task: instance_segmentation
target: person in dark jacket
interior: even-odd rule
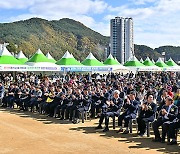
[[[177,119],[175,119],[171,124],[170,122],[168,133],[169,140],[168,143],[166,144],[171,145],[176,145],[177,144],[176,133],[177,129],[179,129],[180,127],[180,108],[179,106]],[[173,140],[170,141],[171,138]]]
[[[55,110],[58,105],[61,105],[61,98],[63,91],[62,93],[62,88],[58,86],[56,89],[56,91],[55,96],[53,101],[50,105],[49,110],[49,114],[50,112],[49,116],[52,117],[54,116]]]
[[[2,105],[2,101],[4,96],[5,91],[4,87],[2,83],[0,83],[0,105]]]
[[[63,99],[63,104],[61,106],[61,116],[60,120],[69,119],[69,113],[70,109],[73,105],[72,97],[73,93],[72,89],[69,88],[66,96],[64,100]]]
[[[14,106],[14,102],[15,96],[14,98],[15,89],[13,84],[9,86],[11,87],[8,88],[7,98],[7,101],[8,107],[12,108]]]
[[[160,112],[160,114],[157,120],[153,122],[153,129],[155,136],[156,137],[152,140],[155,142],[160,142],[164,143],[165,141],[165,139],[169,126],[170,123],[173,122],[174,118],[175,120],[178,114],[178,110],[177,106],[173,104],[173,99],[171,97],[167,97],[166,99],[166,103],[162,108]],[[158,130],[161,125],[162,127],[162,137],[160,137],[160,135],[159,130]]]
[[[153,95],[149,95],[147,98],[147,102],[143,103],[140,108],[139,113],[139,117],[137,119],[138,127],[138,131],[139,131],[138,135],[143,136],[145,132],[146,128],[146,124],[149,122],[153,122],[155,118],[155,116],[157,109],[157,105],[153,102],[154,98],[153,100]]]
[[[73,94],[72,97],[73,105],[69,108],[70,118],[69,120],[73,122],[74,122],[74,118],[75,118],[74,112],[82,105],[83,97],[82,93],[80,89],[76,89],[74,96]]]
[[[106,101],[106,103],[104,107],[105,108],[103,113],[102,113],[99,121],[99,125],[95,128],[98,129],[102,129],[102,125],[104,118],[105,120],[105,127],[103,131],[105,131],[103,132],[109,131],[109,126],[108,128],[109,122],[109,117],[119,116],[120,114],[121,109],[123,105],[123,101],[122,100],[119,96],[120,93],[119,90],[115,90],[113,94],[113,98],[109,101]]]
[[[73,123],[79,123],[80,115],[80,113],[84,114],[84,112],[89,110],[90,108],[91,102],[92,104],[91,95],[90,96],[87,88],[84,88],[82,98],[79,99],[81,99],[81,103],[79,104],[75,110],[75,118],[73,119]]]
[[[91,111],[91,118],[95,118],[96,111],[98,110],[99,104],[101,104],[100,96],[100,92],[98,91],[92,91],[91,96],[92,100]]]
[[[129,132],[128,126],[129,124],[130,119],[135,119],[137,114],[138,109],[140,102],[135,99],[136,98],[136,94],[135,91],[131,91],[130,94],[127,99],[125,103],[124,102],[124,106],[125,112],[118,117],[118,126],[120,126],[120,128],[117,132],[117,133],[122,132],[125,134],[128,134]],[[123,120],[125,121],[124,127],[127,129],[123,132],[122,126],[122,122]]]

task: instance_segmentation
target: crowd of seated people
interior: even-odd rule
[[[42,74],[38,75],[31,73],[29,75],[25,73],[20,73],[15,76],[11,74],[0,74],[0,102],[3,108],[14,108],[16,104],[18,110],[36,112],[52,117],[60,118],[60,120],[68,120],[74,123],[79,123],[81,118],[84,117],[85,113],[89,113],[91,119],[100,117],[99,124],[95,129],[102,129],[104,132],[109,131],[109,119],[117,117],[119,129],[117,133],[129,134],[129,125],[133,120],[137,120],[138,131],[138,135],[142,137],[146,134],[148,123],[152,123],[152,127],[155,137],[152,141],[165,143],[166,135],[168,144],[177,144],[177,140],[176,133],[180,126],[180,108],[179,110],[180,102],[180,74],[163,72],[159,73],[151,73],[151,72],[135,74],[131,73],[124,75],[120,73],[114,73],[99,75],[101,74],[81,74],[69,73],[64,76],[55,75],[50,77],[44,76]],[[160,125],[162,128],[162,135],[160,135],[159,129]],[[105,127],[103,129],[102,124],[105,119]],[[123,131],[123,125],[125,128]]]

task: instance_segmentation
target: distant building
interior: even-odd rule
[[[125,21],[125,62],[131,57],[134,55],[134,40],[133,36],[134,38],[133,33],[133,19],[131,18],[126,18]]]
[[[115,19],[111,19],[110,24],[110,51],[113,56],[116,57],[119,62],[123,64],[134,54],[134,50],[133,33],[133,19],[131,18],[115,17]]]
[[[107,59],[110,54],[110,43],[108,47],[104,49],[104,59]]]

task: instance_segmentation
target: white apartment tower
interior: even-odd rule
[[[134,50],[133,35],[133,19],[131,18],[115,17],[115,19],[111,19],[110,30],[111,33],[110,38],[110,51],[113,56],[116,57],[119,62],[123,64],[134,54]]]

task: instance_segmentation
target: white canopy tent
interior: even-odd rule
[[[28,69],[32,71],[60,71],[60,66],[59,66],[54,63],[48,61],[50,60],[44,55],[40,49],[38,49],[36,53],[30,58],[30,60],[25,63],[29,66]]]

